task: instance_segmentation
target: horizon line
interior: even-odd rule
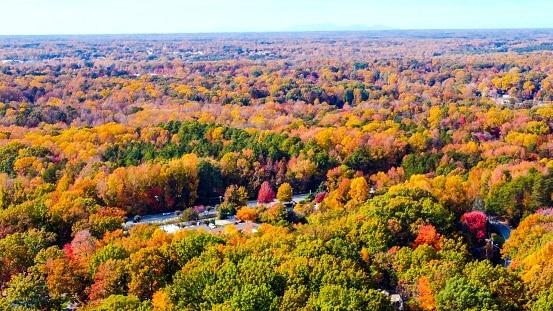
[[[132,32],[110,33],[59,33],[37,34],[0,34],[0,37],[16,37],[59,36],[121,36],[128,35],[132,36],[149,35],[207,35],[236,34],[272,34],[295,33],[344,33],[367,32],[405,32],[428,31],[503,31],[526,30],[553,30],[553,27],[525,27],[503,28],[395,28],[383,26],[387,28],[377,29],[370,29],[368,26],[367,29],[340,29],[330,30],[326,29],[316,30],[296,30],[292,29],[284,30],[248,30],[226,31],[208,31],[186,32]],[[307,25],[303,27],[310,27]]]

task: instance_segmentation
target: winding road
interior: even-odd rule
[[[502,235],[506,242],[510,237],[510,234],[513,229],[507,225],[497,220],[495,217],[489,216],[488,219],[489,223]],[[507,267],[511,264],[511,260],[508,256],[506,259],[505,257],[505,265],[503,266]]]
[[[513,229],[501,222],[492,217],[489,217],[489,223],[497,230],[498,230],[505,240],[508,240]]]

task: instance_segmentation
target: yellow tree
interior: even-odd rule
[[[369,186],[365,178],[361,176],[355,178],[351,181],[349,193],[351,198],[351,203],[355,206],[356,206],[363,203],[364,202],[368,199],[369,191]]]
[[[288,202],[292,200],[293,190],[290,184],[288,183],[284,183],[280,185],[277,191],[277,199],[281,202]]]

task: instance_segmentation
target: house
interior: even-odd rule
[[[399,294],[391,292],[387,290],[381,290],[379,291],[388,297],[389,297],[391,303],[394,308],[398,310],[405,310],[404,303],[402,298]]]
[[[502,105],[509,105],[513,102],[511,97],[508,95],[502,95],[502,96],[495,99],[497,104]]]

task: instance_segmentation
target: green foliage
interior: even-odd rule
[[[553,304],[551,303],[553,300],[553,292],[549,291],[544,291],[539,294],[539,295],[537,300],[533,303],[532,304],[531,311],[553,311]]]
[[[322,287],[317,296],[312,303],[313,303],[316,310],[327,311],[351,311],[374,310],[391,311],[395,310],[391,304],[388,297],[375,290],[371,290],[361,291],[350,288],[348,289],[333,285],[327,285]]]
[[[251,311],[270,311],[277,310],[278,302],[279,302],[278,298],[272,290],[267,286],[269,285],[263,283],[262,285],[246,284],[233,293],[230,303],[232,307],[238,310]]]
[[[137,165],[141,163],[146,160],[150,160],[154,159],[156,155],[154,147],[151,143],[144,142],[138,141],[133,141],[125,145],[115,144],[106,148],[102,155],[102,161],[108,161],[116,164],[116,166],[128,166]]]
[[[437,306],[439,310],[448,311],[455,311],[459,310],[476,311],[480,310],[493,311],[497,311],[501,310],[494,300],[491,293],[487,288],[483,288],[476,283],[464,277],[454,277],[447,281],[445,289],[439,292],[436,298]]]
[[[85,310],[148,310],[153,308],[183,310],[390,310],[389,299],[374,289],[397,288],[412,307],[427,310],[547,310],[551,300],[551,229],[548,207],[553,205],[551,122],[553,118],[553,79],[547,70],[553,66],[548,53],[495,55],[497,51],[524,51],[544,38],[544,31],[507,32],[464,34],[461,41],[424,36],[424,50],[416,49],[421,39],[381,38],[375,46],[373,37],[302,35],[271,40],[202,40],[167,36],[123,42],[111,40],[6,39],[8,59],[56,59],[57,66],[42,61],[3,65],[0,75],[0,116],[0,275],[0,309],[33,310],[61,309],[61,300],[77,295]],[[193,205],[217,206],[221,218],[235,214],[263,185],[261,202],[273,202],[274,195],[267,185],[281,185],[276,196],[284,203],[296,192],[326,192],[315,203],[312,196],[296,206],[294,212],[279,204],[243,210],[244,219],[266,223],[260,226],[247,223],[224,228],[216,235],[190,229],[169,235],[153,225],[135,224],[128,230],[120,230],[123,217],[183,210],[182,220],[196,219]],[[508,270],[481,260],[461,228],[461,215],[472,208],[503,217],[518,228],[505,243],[503,253],[513,260]],[[146,46],[156,52],[127,55],[129,50]],[[307,215],[309,222],[293,224],[293,213]],[[478,53],[478,58],[463,56],[463,52]],[[367,196],[373,186],[379,195]]]
[[[199,216],[197,212],[192,208],[186,208],[179,217],[179,220],[186,222],[194,220],[197,220]]]
[[[248,196],[247,192],[245,187],[241,186],[231,185],[226,189],[224,197],[224,202],[229,204],[236,208],[242,206],[246,205]]]
[[[11,177],[15,177],[15,172],[13,168],[14,163],[18,156],[18,152],[26,147],[26,146],[20,143],[16,142],[12,142],[0,148],[0,172],[8,174]]]
[[[202,203],[209,204],[210,200],[208,199],[213,198],[218,199],[218,197],[222,191],[223,188],[221,171],[219,167],[215,166],[212,162],[203,160],[198,164],[198,175],[199,181],[197,190],[199,199],[198,201]]]
[[[103,263],[111,259],[114,260],[118,259],[122,260],[128,258],[129,254],[122,246],[113,244],[109,244],[94,253],[90,262],[89,267],[89,271],[92,278],[96,273],[98,271],[98,267]]]
[[[485,260],[483,261],[471,262],[466,265],[463,272],[467,279],[483,288],[487,289],[491,292],[492,296],[501,310],[511,310],[515,311],[519,310],[523,310],[526,302],[525,295],[526,289],[521,279],[516,275],[500,266],[493,266],[489,261]]]
[[[209,246],[215,244],[223,244],[224,240],[216,236],[207,233],[195,232],[189,232],[191,233],[178,240],[172,242],[172,248],[178,257],[178,262],[180,266],[184,266],[187,262],[193,258],[198,256]]]
[[[18,274],[8,283],[7,294],[5,298],[6,302],[16,310],[38,310],[59,308],[61,301],[59,301],[50,297],[45,277],[39,273],[33,272],[35,273],[22,274]]]
[[[452,229],[453,214],[436,201],[436,199],[428,192],[424,190],[416,188],[416,189],[396,187],[384,195],[378,196],[371,200],[361,210],[369,215],[374,219],[373,228],[379,228],[380,235],[384,234],[389,237],[393,236],[397,245],[406,245],[410,241],[414,241],[415,233],[415,229],[418,223],[430,223],[436,227],[441,233],[447,233]],[[379,237],[378,240],[386,240]],[[372,234],[377,233],[373,231]],[[389,247],[393,246],[388,244]]]
[[[33,229],[23,233],[13,233],[0,240],[0,260],[3,264],[0,267],[0,284],[9,281],[13,275],[24,272],[29,267],[33,265],[35,256],[39,253],[39,251],[54,243],[55,235],[44,230],[37,230]]]
[[[545,206],[549,206],[553,203],[550,195],[553,190],[553,180],[551,174],[543,175],[532,168],[527,175],[521,176],[515,179],[495,184],[490,190],[485,200],[485,208],[487,212],[501,216],[507,216],[516,224],[520,219],[533,213],[539,208]]]
[[[442,155],[432,153],[432,154],[423,153],[419,154],[410,154],[405,156],[401,164],[402,167],[405,171],[407,179],[411,176],[419,174],[423,174],[435,171],[438,165],[438,162],[441,156]]]
[[[149,301],[141,302],[137,297],[133,296],[116,295],[112,295],[107,298],[98,306],[91,309],[91,310],[96,311],[145,311],[152,310],[151,306]]]

